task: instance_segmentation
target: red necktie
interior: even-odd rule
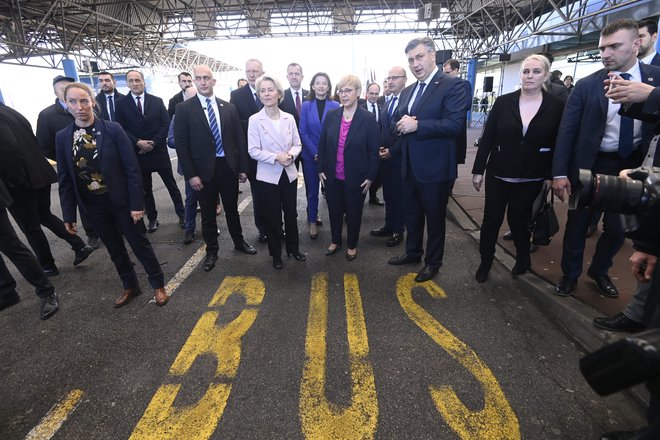
[[[138,112],[139,112],[141,116],[143,113],[141,102],[141,97],[136,97],[137,101],[137,106]]]
[[[299,92],[295,92],[296,96],[295,100],[295,104],[297,111],[298,115],[300,115],[301,109],[301,100],[299,94]]]

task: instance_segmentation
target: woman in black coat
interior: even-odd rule
[[[473,185],[478,192],[483,182],[483,175],[486,168],[484,218],[481,226],[480,245],[481,263],[475,275],[476,280],[481,283],[485,282],[493,262],[498,234],[506,211],[516,250],[516,263],[512,270],[513,278],[527,272],[531,268],[529,223],[531,219],[533,202],[542,189],[544,180],[550,178],[552,159],[555,141],[563,110],[563,101],[545,92],[543,85],[549,74],[550,63],[546,57],[532,54],[523,61],[520,73],[521,86],[520,90],[500,96],[493,106],[487,120],[473,167]]]
[[[361,88],[360,79],[353,75],[347,75],[338,82],[339,98],[343,106],[328,113],[323,124],[318,146],[317,168],[321,184],[326,188],[326,197],[330,221],[332,241],[325,255],[332,255],[341,249],[343,220],[345,214],[347,226],[347,244],[346,259],[351,262],[356,256],[364,199],[377,174],[379,159],[379,128],[375,118],[365,109],[359,107],[357,103]]]

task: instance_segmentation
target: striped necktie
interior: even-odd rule
[[[224,152],[221,135],[218,124],[213,107],[211,104],[211,99],[207,97],[206,101],[207,107],[206,107],[208,115],[209,121],[209,125],[215,141],[216,147],[216,157],[224,157]]]

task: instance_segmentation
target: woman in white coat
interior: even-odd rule
[[[260,111],[249,118],[248,133],[248,149],[250,156],[258,162],[255,185],[255,200],[264,216],[267,228],[269,254],[273,257],[273,268],[282,269],[280,231],[283,212],[286,237],[286,248],[287,256],[291,255],[298,261],[306,261],[306,256],[299,251],[299,241],[297,223],[297,171],[294,161],[301,151],[301,143],[294,117],[278,108],[284,94],[282,86],[276,79],[264,75],[256,80],[256,90],[264,106]]]

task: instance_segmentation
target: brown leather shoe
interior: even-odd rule
[[[162,306],[166,304],[168,302],[169,298],[166,291],[164,287],[162,288],[155,289],[155,299],[156,303],[158,306]]]
[[[131,301],[135,297],[143,293],[138,285],[137,287],[124,290],[121,296],[115,300],[114,308],[119,308],[125,305]]]

